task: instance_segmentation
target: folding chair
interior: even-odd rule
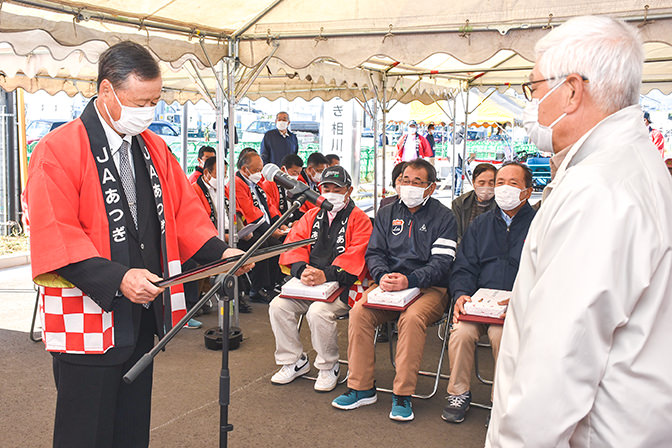
[[[39,336],[36,336],[35,331],[37,315],[39,309],[40,293],[38,288],[36,296],[35,304],[32,319],[29,335],[30,340],[34,342],[38,342],[42,341],[42,336],[40,331]]]
[[[450,326],[450,313],[446,313],[437,321],[433,323],[430,327],[437,327],[437,336],[441,341],[441,345],[437,368],[435,372],[420,370],[417,374],[434,378],[434,383],[431,392],[427,394],[413,394],[412,398],[428,399],[434,396],[437,392],[440,379],[449,379],[449,375],[442,374],[441,370],[445,353],[446,352]],[[393,341],[393,331],[392,327],[395,322],[389,321],[387,324],[387,328],[389,340],[389,351],[391,364],[396,370],[395,357],[396,345]],[[376,390],[382,392],[393,393],[392,389],[377,387]],[[374,337],[374,345],[379,331],[377,327]]]
[[[484,379],[481,374],[479,369],[478,350],[479,347],[488,348],[492,348],[490,343],[477,342],[475,349],[474,363],[475,367],[475,373],[478,380],[483,384],[493,386],[493,380]],[[472,401],[470,406],[473,406],[489,410],[493,407],[489,404],[478,403]]]

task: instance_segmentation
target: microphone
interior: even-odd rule
[[[308,187],[307,185],[302,182],[295,180],[282,171],[280,169],[277,165],[269,163],[265,165],[262,170],[262,174],[267,180],[276,182],[288,190],[288,194],[292,197],[296,197],[300,194],[304,195],[308,201],[323,209],[323,210],[330,211],[333,209],[333,205],[321,195]]]

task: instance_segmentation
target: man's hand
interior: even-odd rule
[[[162,279],[146,269],[134,269],[128,270],[122,279],[119,289],[124,296],[134,303],[142,304],[151,302],[160,294],[166,289],[157,287],[151,282],[156,282]]]
[[[498,305],[507,305],[508,307],[509,301],[511,299],[505,299],[503,300],[498,302]],[[501,319],[505,319],[506,315],[506,311],[500,315],[499,318]]]
[[[455,303],[453,313],[453,323],[458,323],[458,317],[462,314],[466,314],[464,307],[465,302],[471,302],[471,297],[467,295],[461,295]]]
[[[224,251],[222,255],[222,259],[231,257],[245,253],[241,250],[236,248],[229,248]],[[235,274],[235,275],[239,276],[244,274],[250,271],[255,265],[255,263],[250,263],[242,266]]]
[[[398,273],[390,273],[386,274],[382,277],[379,285],[383,291],[389,291],[391,292],[403,290],[408,288],[408,280],[406,276],[402,274]]]
[[[323,271],[314,267],[307,265],[302,274],[300,279],[302,283],[308,286],[316,286],[322,284],[326,282],[326,277]]]

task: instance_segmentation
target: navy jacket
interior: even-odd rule
[[[477,217],[467,228],[458,250],[457,257],[453,265],[450,278],[450,289],[454,301],[462,295],[472,296],[479,288],[507,290],[511,291],[518,271],[522,248],[535,212],[527,202],[514,217],[509,228],[501,215],[501,209],[497,207]]]
[[[374,227],[365,257],[368,268],[374,280],[378,283],[384,274],[397,272],[407,276],[410,287],[428,288],[432,286],[447,287],[450,268],[455,257],[456,237],[456,221],[451,211],[434,198],[430,198],[426,204],[412,214],[402,201],[396,201],[389,205],[380,208],[374,222]]]
[[[262,140],[260,147],[260,155],[264,164],[272,163],[278,166],[281,166],[282,160],[286,155],[298,153],[298,141],[297,136],[293,133],[288,131],[288,135],[284,138],[278,129],[273,129],[266,132]]]

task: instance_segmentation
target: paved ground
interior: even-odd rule
[[[430,400],[414,400],[415,421],[403,424],[388,420],[391,395],[380,393],[378,404],[345,413],[331,407],[330,401],[346,389],[341,385],[333,393],[319,394],[313,391],[311,381],[301,379],[285,386],[273,386],[269,379],[276,369],[273,358],[274,342],[265,305],[254,304],[254,312],[240,317],[245,338],[240,349],[229,353],[232,380],[230,418],[235,430],[229,436],[229,446],[238,448],[259,447],[289,448],[346,446],[351,447],[394,447],[399,446],[446,447],[483,447],[487,412],[473,407],[466,421],[459,425],[450,425],[440,419],[447,381],[441,380],[437,394]],[[5,292],[6,289],[31,289],[29,269],[23,267],[0,271],[0,360],[0,404],[0,448],[50,447],[55,401],[55,389],[51,372],[51,358],[40,343],[32,343],[27,336],[35,295],[27,292]],[[218,385],[222,354],[204,349],[202,330],[184,330],[155,361],[151,447],[217,447],[219,438]],[[377,381],[380,386],[391,385],[393,370],[389,362],[388,344],[380,344],[377,350]],[[428,332],[423,369],[435,367],[440,347],[435,328]],[[489,397],[490,389],[474,380],[473,391],[476,401],[485,402]],[[486,349],[480,349],[484,376],[492,378],[491,358]],[[347,347],[347,320],[339,323],[340,347]],[[205,329],[216,325],[216,315],[202,316]],[[431,386],[429,378],[420,378],[419,392],[427,391]],[[302,331],[305,347],[310,350],[309,333],[306,325]],[[442,371],[448,373],[447,358]]]

